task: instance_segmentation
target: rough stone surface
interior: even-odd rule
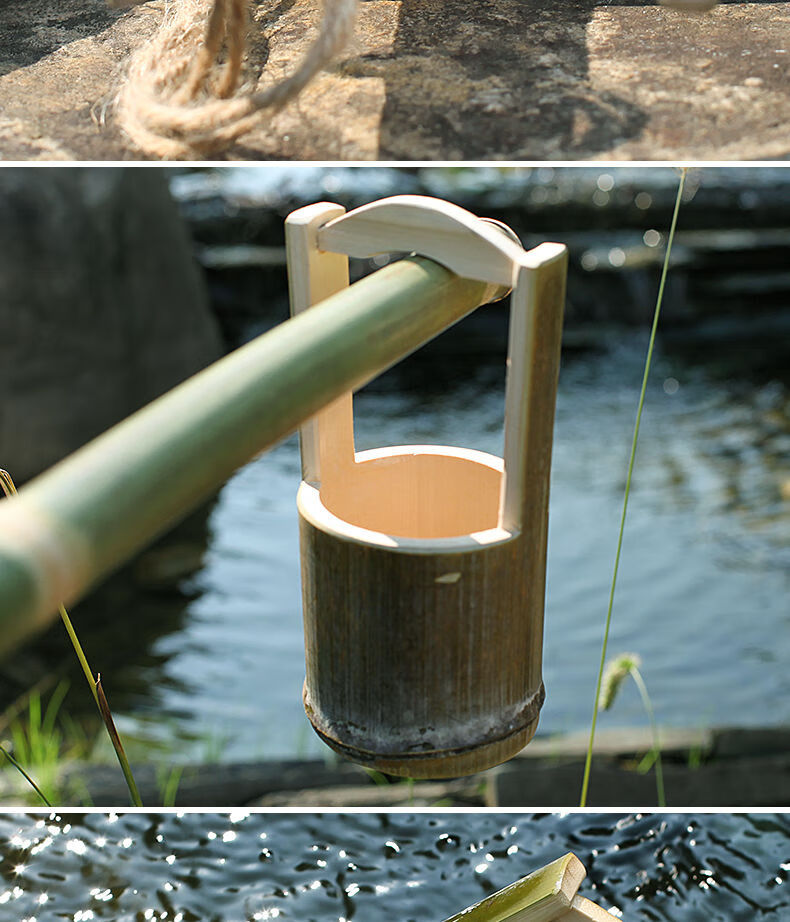
[[[0,170],[0,464],[21,482],[38,473],[141,406],[203,367],[221,353],[220,341],[184,226],[160,170],[30,168]]]
[[[353,45],[292,104],[226,154],[231,159],[736,159],[786,158],[790,153],[790,83],[788,73],[790,2],[723,3],[708,15],[688,15],[641,0],[596,3],[591,0],[476,0],[363,0]],[[121,13],[111,13],[97,0],[16,0],[0,9],[0,157],[7,159],[137,159],[113,124],[110,104],[128,51],[152,32],[163,13],[164,0],[154,0]],[[303,53],[313,36],[319,8],[317,0],[284,0],[276,5],[255,5],[251,63],[269,80],[281,75]]]

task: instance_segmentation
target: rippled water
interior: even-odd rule
[[[342,920],[437,922],[569,851],[575,852],[589,870],[580,892],[628,922],[695,920],[710,922],[748,922],[789,918],[790,821],[782,815],[685,815],[373,814],[239,814],[0,816],[0,914],[25,922],[108,919],[124,922],[163,920],[177,922],[237,922],[278,918],[314,922]]]

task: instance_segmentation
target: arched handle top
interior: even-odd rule
[[[417,195],[397,195],[362,206],[327,222],[317,231],[317,244],[321,250],[361,258],[368,258],[385,253],[398,252],[413,252],[431,259],[449,269],[459,276],[513,288],[517,267],[535,268],[563,255],[565,248],[560,244],[543,244],[531,251],[524,250],[513,232],[495,222],[481,218],[454,204],[430,197]]]

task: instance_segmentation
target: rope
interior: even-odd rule
[[[297,96],[316,74],[344,47],[352,33],[358,0],[323,0],[323,14],[318,36],[293,74],[261,91],[240,84],[247,39],[250,0],[175,0],[166,10],[164,21],[154,38],[133,55],[125,81],[115,102],[119,126],[142,152],[163,159],[195,159],[225,147],[260,124],[264,113],[271,115]]]

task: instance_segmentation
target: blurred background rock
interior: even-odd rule
[[[221,343],[202,275],[192,258],[189,234],[168,191],[166,177],[157,170],[20,168],[0,171],[0,459],[21,484],[220,356]]]

